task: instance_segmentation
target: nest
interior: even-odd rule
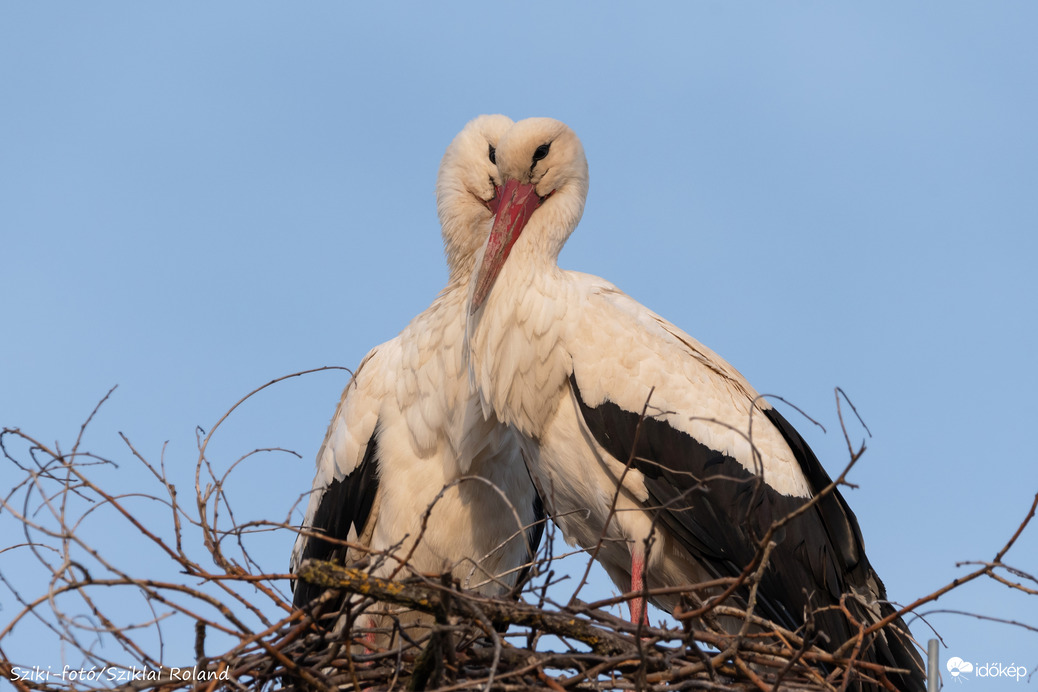
[[[826,634],[808,625],[794,633],[753,615],[753,583],[767,561],[768,545],[762,545],[759,561],[739,577],[682,587],[684,606],[668,622],[635,625],[612,613],[631,596],[661,594],[663,590],[621,595],[589,603],[576,598],[586,583],[559,572],[549,535],[521,592],[493,598],[460,589],[448,575],[416,575],[401,581],[383,581],[359,569],[308,560],[294,576],[264,564],[287,563],[287,549],[264,561],[249,543],[277,534],[283,547],[298,529],[292,501],[283,521],[248,517],[234,509],[227,480],[254,451],[227,463],[214,462],[206,451],[215,430],[198,436],[193,499],[183,503],[163,461],[151,463],[123,436],[123,470],[110,457],[82,450],[82,439],[93,413],[67,452],[13,428],[0,432],[5,484],[0,516],[9,545],[0,546],[0,583],[6,591],[0,626],[0,673],[20,692],[107,689],[142,690],[505,690],[698,689],[729,690],[892,688],[885,669],[861,659],[878,626],[863,627],[851,641],[822,646]],[[1003,560],[1035,514],[1037,494],[1022,522],[989,562],[967,564],[972,570],[899,610],[900,617],[975,579],[993,579],[1030,599],[1038,594],[1038,580]],[[292,608],[289,583],[296,576],[328,589],[305,610]],[[35,652],[49,660],[60,654],[61,664],[27,660],[24,652],[10,655],[27,629],[52,650]],[[150,481],[150,487],[118,492],[119,481],[132,466]],[[749,603],[741,607],[729,596],[738,588],[750,591]],[[126,538],[117,549],[105,540],[115,528]],[[378,614],[378,627],[365,629],[363,615]],[[143,604],[130,615],[122,606],[132,598]],[[184,655],[183,637],[192,638],[193,656]],[[1008,624],[1038,632],[1034,625],[1014,621]],[[852,465],[865,448],[852,452]],[[107,520],[99,533],[97,517]],[[156,503],[162,511],[143,511]]]

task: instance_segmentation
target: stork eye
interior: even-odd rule
[[[545,144],[540,145],[535,151],[533,155],[533,163],[543,159],[548,155],[550,147],[550,142]]]
[[[489,146],[489,159],[491,163],[496,165],[496,149],[491,143]]]

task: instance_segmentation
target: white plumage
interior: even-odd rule
[[[294,573],[305,558],[333,559],[350,564],[371,554],[370,570],[379,577],[452,572],[464,586],[488,594],[502,594],[512,588],[540,538],[539,502],[515,441],[496,421],[465,414],[470,406],[479,407],[470,392],[463,356],[465,283],[490,226],[497,181],[491,153],[511,121],[503,116],[482,116],[469,123],[447,149],[438,176],[437,199],[450,275],[446,287],[428,309],[416,317],[397,337],[377,347],[366,356],[345,389],[318,455],[316,474],[301,533],[294,546],[290,567]],[[301,606],[320,594],[321,588],[296,581],[295,604]],[[365,546],[365,551],[346,550],[319,538],[319,533]],[[399,561],[413,549],[413,554],[403,571]],[[431,506],[431,512],[423,532],[423,517]]]
[[[598,558],[621,590],[640,590],[643,571],[652,587],[680,585],[713,577],[736,576],[755,558],[759,539],[773,521],[787,515],[831,482],[803,439],[734,368],[695,339],[597,277],[558,269],[557,256],[582,215],[589,176],[582,146],[571,130],[560,122],[539,117],[518,122],[498,143],[497,161],[502,180],[501,204],[471,284],[466,342],[471,374],[484,412],[517,430],[533,477],[550,512],[569,541],[591,550],[604,538]],[[804,609],[817,609],[815,620],[837,646],[857,630],[832,607],[844,594],[859,620],[870,623],[891,611],[882,585],[866,559],[856,519],[836,490],[787,525],[774,550],[758,591],[760,613],[792,629],[804,624]],[[915,670],[895,684],[918,690],[922,684],[921,663],[899,619],[875,642],[874,659]],[[678,602],[673,595],[653,599],[670,611]],[[642,617],[642,603],[632,600],[632,619]],[[647,556],[644,549],[651,532],[656,540]]]

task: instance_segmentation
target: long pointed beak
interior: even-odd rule
[[[471,301],[470,314],[476,312],[484,303],[492,287],[514,244],[522,232],[533,212],[540,206],[541,202],[533,184],[524,184],[511,178],[503,185],[499,195],[500,200],[494,224],[489,236],[482,263],[476,275],[476,287]]]

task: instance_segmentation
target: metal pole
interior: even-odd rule
[[[928,643],[927,685],[928,692],[938,692],[939,688],[939,664],[938,639],[930,639]]]

